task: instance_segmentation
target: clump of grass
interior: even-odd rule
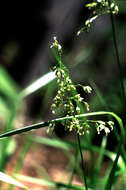
[[[25,181],[30,182],[37,184],[51,186],[49,187],[56,188],[72,189],[79,190],[85,189],[87,190],[101,188],[101,189],[110,190],[115,182],[115,178],[126,171],[126,159],[124,146],[125,142],[125,130],[121,118],[114,113],[109,111],[90,112],[90,108],[88,103],[77,91],[77,85],[79,85],[83,90],[85,92],[89,94],[91,93],[92,89],[89,85],[82,85],[78,84],[76,85],[73,83],[68,70],[63,63],[62,58],[62,47],[59,43],[55,36],[53,42],[50,47],[54,56],[56,60],[56,65],[52,69],[52,71],[43,77],[36,81],[18,94],[16,98],[16,106],[10,117],[8,125],[12,125],[20,102],[26,97],[35,92],[55,79],[57,82],[58,90],[51,107],[52,113],[55,114],[56,118],[48,121],[37,123],[18,129],[6,128],[9,130],[0,135],[1,141],[6,143],[10,140],[6,141],[3,138],[12,136],[16,134],[20,134],[34,129],[35,130],[45,127],[47,128],[47,132],[53,131],[57,123],[64,125],[66,130],[70,131],[74,131],[77,135],[77,142],[72,143],[57,139],[47,139],[43,138],[33,137],[28,138],[28,142],[25,144],[21,151],[22,157],[21,161],[18,163],[16,168],[15,173],[19,173],[25,156],[29,147],[29,142],[33,141],[37,143],[45,144],[53,147],[54,146],[61,148],[66,151],[73,155],[70,150],[75,150],[75,161],[73,164],[73,170],[68,184],[61,182],[57,182],[46,180],[42,180],[21,175],[16,175],[16,177]],[[91,27],[93,22],[100,16],[104,14],[110,14],[111,18],[114,44],[117,57],[117,61],[120,71],[120,76],[122,75],[116,39],[115,30],[113,22],[113,14],[118,14],[118,8],[115,1],[110,2],[109,0],[95,0],[91,2],[86,4],[86,7],[92,11],[92,17],[86,20],[85,25],[78,31],[78,35],[84,31],[89,31]],[[92,177],[87,175],[85,166],[84,161],[83,151],[89,150],[91,158],[96,151],[98,154],[98,158],[97,163],[95,168],[95,162],[92,158],[91,160],[94,171],[93,169]],[[118,126],[120,127],[120,135],[115,135],[118,143],[116,152],[109,151],[106,149],[108,134]],[[100,135],[103,130],[106,135],[102,140],[101,147],[94,146],[91,140],[91,132],[90,132],[92,128],[96,128],[97,135]],[[112,162],[112,167],[108,167],[108,169],[105,174],[102,180],[99,180],[99,175],[102,168],[102,164],[105,154]],[[84,185],[81,187],[77,185],[72,185],[72,181],[75,168],[83,181]],[[100,100],[104,105],[106,110],[108,108],[104,99],[97,89],[97,93]],[[121,77],[120,80],[123,97],[125,96],[124,91],[123,80]],[[102,115],[106,115],[109,120],[105,121],[100,119]],[[23,187],[23,185],[18,183],[18,186],[28,189],[27,187]],[[81,141],[81,137],[85,137],[85,141]],[[16,181],[13,181],[12,185],[16,185]],[[80,168],[79,164],[80,159],[82,164]],[[92,119],[95,115],[98,119]],[[9,186],[11,190],[13,189],[13,186]],[[5,154],[3,154],[3,161],[5,157]],[[61,117],[57,117],[58,114]],[[111,120],[112,116],[114,119]]]
[[[69,76],[68,71],[61,61],[61,47],[60,50],[57,48],[60,47],[58,42],[55,37],[54,40],[54,48],[56,48],[58,54],[57,55],[55,50],[54,52],[56,57],[58,61],[59,66],[58,64],[55,68],[53,72],[55,72],[57,78],[57,82],[59,86],[59,87],[58,93],[54,99],[54,103],[52,105],[52,110],[55,114],[58,108],[63,106],[63,110],[62,108],[63,113],[67,113],[65,117],[57,118],[53,120],[45,122],[37,123],[33,125],[24,127],[24,128],[13,130],[0,135],[0,138],[6,137],[36,129],[49,126],[49,130],[52,130],[56,124],[57,123],[63,123],[66,127],[67,125],[67,129],[71,131],[71,126],[72,124],[72,128],[76,133],[77,131],[78,143],[79,149],[82,163],[83,175],[84,182],[85,186],[85,189],[87,189],[91,186],[87,182],[86,172],[85,169],[82,153],[82,148],[79,135],[83,135],[87,134],[87,130],[85,134],[85,131],[88,124],[88,130],[92,127],[90,124],[91,123],[95,124],[98,134],[100,134],[101,130],[105,131],[106,135],[110,132],[109,128],[113,129],[113,122],[108,120],[107,124],[110,125],[106,127],[106,123],[104,121],[98,120],[92,120],[86,119],[93,116],[108,115],[110,115],[114,117],[118,122],[120,127],[121,133],[121,137],[119,143],[118,152],[115,159],[113,163],[113,166],[110,173],[109,178],[106,185],[106,189],[110,189],[112,185],[114,177],[114,174],[116,170],[118,160],[121,153],[123,143],[125,135],[124,129],[123,128],[123,124],[120,118],[115,114],[110,112],[106,112],[82,113],[82,107],[81,102],[82,104],[83,99],[77,92],[76,87],[72,82]],[[91,92],[91,88],[89,86],[83,87],[82,85],[82,87],[85,91],[89,93]],[[68,107],[64,106],[64,105],[68,104]],[[98,171],[100,169],[99,165],[98,167]],[[75,109],[78,107],[80,109]],[[86,123],[86,128],[85,126]]]

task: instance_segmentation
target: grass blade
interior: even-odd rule
[[[17,186],[26,190],[30,190],[28,188],[21,183],[16,180],[13,178],[2,172],[0,172],[0,181],[7,182],[5,183],[14,184],[12,185]]]
[[[24,98],[31,94],[35,92],[46,85],[52,81],[56,78],[55,73],[56,72],[50,72],[46,74],[34,82],[26,88],[20,93],[20,97],[23,98]]]
[[[121,133],[121,139],[122,137],[124,141],[125,136],[125,132],[121,118],[114,113],[112,112],[108,112],[100,111],[98,112],[92,112],[78,115],[65,117],[60,118],[45,122],[42,122],[38,123],[28,126],[18,129],[13,130],[2,134],[1,133],[0,138],[8,137],[14,135],[29,131],[34,129],[38,129],[43,127],[47,127],[51,121],[51,123],[54,123],[60,122],[66,120],[70,120],[75,117],[78,118],[82,118],[94,116],[106,115],[110,115],[114,117],[117,121],[119,125]]]
[[[18,159],[18,160],[15,167],[15,173],[19,173],[23,165],[24,161],[24,159],[28,151],[31,144],[31,141],[29,140],[29,136],[26,136],[25,140],[20,151],[20,159]],[[9,190],[13,190],[13,185],[9,185],[11,186],[7,189]],[[14,176],[13,173],[12,176]]]
[[[27,176],[21,175],[16,175],[17,178],[24,181],[31,183],[34,183],[35,184],[48,186],[54,188],[60,188],[62,187],[71,189],[76,190],[85,190],[85,188],[81,186],[73,185],[69,185],[65,183],[62,183],[51,181],[44,179],[40,179]],[[91,189],[89,188],[89,190],[93,190]]]
[[[42,122],[40,123],[39,123],[28,126],[18,129],[12,130],[8,132],[1,134],[0,137],[1,138],[7,137],[22,133],[30,131],[34,129],[37,129],[48,126],[49,124],[49,122]]]
[[[69,149],[73,148],[73,146],[70,142],[66,142],[66,140],[64,143],[64,141],[57,138],[55,138],[51,139],[46,137],[47,138],[43,137],[37,137],[39,136],[35,137],[32,136],[28,138],[30,139],[30,140],[34,142],[46,145],[53,147],[60,148],[64,150],[71,150]]]
[[[115,177],[116,169],[117,169],[117,165],[121,151],[121,143],[122,145],[121,141],[118,148],[118,151],[114,162],[110,173],[106,184],[105,186],[105,190],[111,190]]]
[[[96,189],[96,187],[98,179],[99,174],[101,167],[102,162],[105,154],[105,149],[107,142],[107,137],[103,137],[100,151],[99,152],[99,157],[97,163],[97,164],[94,170],[93,181],[93,188]]]

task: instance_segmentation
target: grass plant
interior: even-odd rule
[[[126,166],[125,135],[125,130],[124,123],[118,115],[110,110],[108,105],[102,94],[95,84],[93,80],[87,79],[95,91],[98,99],[105,111],[98,111],[90,112],[90,107],[88,102],[78,92],[77,86],[85,93],[89,95],[92,91],[92,89],[89,85],[75,84],[73,83],[68,70],[63,62],[63,51],[61,46],[56,37],[54,37],[53,42],[50,46],[53,56],[57,62],[50,72],[40,78],[21,91],[13,84],[9,76],[3,68],[1,68],[0,88],[0,92],[3,93],[10,103],[10,109],[8,113],[5,101],[2,99],[3,108],[8,114],[8,118],[6,119],[4,128],[0,136],[0,147],[1,152],[0,161],[1,181],[11,184],[7,190],[13,190],[15,185],[23,189],[30,189],[24,186],[15,179],[35,184],[44,185],[56,189],[95,190],[99,189],[110,190],[116,188],[116,184],[121,175],[125,178]],[[23,164],[26,155],[32,142],[61,149],[67,152],[69,161],[68,162],[71,167],[71,174],[67,183],[62,181],[60,182],[56,182],[52,180],[35,178],[35,177],[26,176],[19,174]],[[27,97],[46,86],[50,85],[50,89],[48,88],[46,95],[49,97],[54,86],[51,82],[55,80],[58,90],[51,106],[52,114],[54,114],[55,119],[51,119],[47,121],[44,121],[16,129],[14,129],[14,122],[20,105],[24,100]],[[86,3],[86,7],[90,10],[92,10],[92,17],[86,20],[85,25],[78,31],[77,35],[81,35],[81,32],[90,30],[94,21],[104,14],[110,14],[110,19],[112,26],[112,34],[117,62],[120,75],[119,79],[121,88],[120,89],[122,100],[125,105],[125,94],[123,74],[119,54],[113,14],[117,14],[119,11],[115,1],[103,0],[95,0],[90,3]],[[23,134],[32,130],[36,130],[42,128],[47,128],[47,132],[52,134],[52,138],[39,137],[32,133],[32,135],[27,133],[27,137],[25,139],[20,152],[20,158],[17,162],[14,172],[11,177],[10,177],[4,173],[9,156],[13,153],[16,147],[15,140],[11,136],[16,135]],[[55,127],[58,123],[59,126],[64,126],[66,131],[75,133],[77,138],[73,142],[60,139],[53,135]],[[112,132],[116,140],[117,145],[113,151],[107,149],[108,139]],[[83,182],[82,186],[72,184],[73,178],[75,171]],[[94,135],[101,136],[101,144],[100,146],[92,144]],[[89,160],[90,170],[88,175],[85,159],[86,152],[88,152],[90,158]],[[107,169],[103,171],[104,160],[105,156],[110,160],[107,164]],[[11,144],[11,150],[8,155],[8,150]],[[97,162],[94,157],[97,152]],[[45,96],[46,101],[50,99]],[[8,92],[11,92],[9,97]]]

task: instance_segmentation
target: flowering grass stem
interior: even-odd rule
[[[70,116],[59,118],[54,119],[49,121],[37,123],[32,125],[26,126],[22,128],[9,131],[0,135],[0,138],[8,137],[14,135],[30,131],[49,126],[49,123],[57,123],[61,122],[65,120],[70,120],[75,117],[76,118],[85,118],[93,116],[108,115],[110,115],[114,117],[117,121],[120,127],[121,134],[121,138],[125,139],[125,131],[122,120],[121,119],[121,118],[114,113],[112,112],[98,111],[100,112],[93,112],[81,114],[80,115]]]

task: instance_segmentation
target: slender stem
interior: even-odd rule
[[[74,165],[72,169],[72,173],[70,177],[68,185],[71,185],[72,183],[73,177],[75,172],[77,160],[78,160],[78,154],[79,156],[78,152],[79,154],[78,149],[76,146],[76,148],[74,160]],[[70,188],[66,189],[69,190],[69,189]]]
[[[125,91],[123,79],[123,73],[120,60],[119,52],[117,42],[116,31],[115,26],[114,19],[111,9],[110,10],[110,18],[112,29],[112,34],[113,40],[115,51],[117,63],[119,69],[120,81],[121,91],[122,101],[124,102],[122,102],[125,107],[126,104],[126,100]],[[126,163],[126,157],[124,153],[124,146],[122,147],[121,148],[123,156],[123,157]],[[108,0],[109,4],[110,7],[110,0]],[[124,145],[124,142],[123,143]]]
[[[113,183],[114,180],[112,179],[115,179],[115,173],[117,166],[117,162],[118,164],[119,157],[121,153],[121,144],[123,143],[121,138],[119,145],[118,144],[118,149],[115,160],[114,161],[114,162],[109,175],[108,178],[107,182],[105,186],[105,189],[103,190],[111,190]]]
[[[116,31],[115,26],[114,19],[111,9],[110,11],[110,17],[112,29],[112,34],[113,40],[115,51],[117,63],[119,71],[120,78],[120,82],[121,90],[122,99],[126,105],[126,103],[125,90],[123,80],[123,73],[120,60],[119,52],[117,42]],[[110,4],[110,0],[109,1],[109,6]]]
[[[83,157],[82,152],[80,140],[80,138],[79,134],[77,134],[78,144],[81,158],[82,164],[83,176],[85,185],[85,189],[88,190],[87,182],[86,178],[85,169]]]
[[[73,178],[75,170],[75,168],[73,168],[72,174],[69,181],[68,185],[71,185],[72,183]],[[70,188],[66,189],[69,190],[69,189]]]

